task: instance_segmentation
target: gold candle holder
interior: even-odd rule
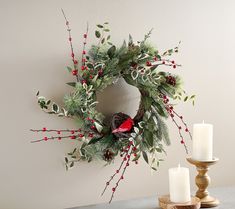
[[[209,166],[213,165],[217,163],[219,159],[217,158],[213,158],[213,160],[209,161],[199,161],[191,158],[187,158],[187,161],[192,164],[195,165],[198,172],[198,174],[195,179],[195,182],[198,188],[197,192],[196,193],[196,197],[198,197],[201,201],[201,208],[208,208],[215,207],[219,205],[219,200],[215,198],[210,196],[208,191],[207,188],[209,185],[211,180],[207,173],[209,169]]]

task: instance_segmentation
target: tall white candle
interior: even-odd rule
[[[203,161],[207,161],[212,160],[213,156],[213,125],[209,124],[205,124],[204,122],[201,124],[194,124],[193,129],[193,149],[192,158],[196,160]]]
[[[169,184],[170,198],[171,202],[180,203],[189,202],[191,198],[190,191],[190,186],[189,169],[184,167],[180,167],[180,164],[178,167],[169,169]]]

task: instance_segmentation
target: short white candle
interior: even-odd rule
[[[192,158],[196,160],[203,161],[208,161],[212,160],[213,156],[213,125],[211,124],[207,124],[203,122],[202,124],[194,124],[193,129],[193,149]]]
[[[169,169],[169,182],[170,198],[171,202],[180,203],[189,202],[191,199],[190,190],[190,186],[189,169],[184,167],[180,167],[180,164],[178,167]]]

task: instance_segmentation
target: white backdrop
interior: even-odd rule
[[[1,109],[0,124],[1,135],[0,144],[0,209],[56,209],[108,201],[110,193],[101,198],[100,194],[105,182],[119,164],[119,159],[112,165],[104,168],[102,163],[82,163],[69,172],[65,171],[63,165],[64,154],[72,149],[77,143],[70,141],[31,144],[30,140],[37,136],[29,132],[29,128],[40,128],[46,126],[50,128],[71,128],[76,126],[72,121],[51,116],[41,112],[36,103],[35,92],[39,89],[42,94],[60,103],[63,95],[72,90],[64,84],[73,78],[65,70],[66,65],[70,64],[70,54],[64,22],[60,8],[64,8],[71,23],[73,36],[77,49],[81,46],[83,33],[88,20],[92,32],[95,24],[106,21],[110,22],[112,38],[115,43],[119,44],[131,33],[135,40],[141,40],[146,32],[153,27],[152,41],[161,50],[167,49],[174,46],[181,40],[180,54],[175,57],[184,66],[176,71],[185,78],[185,87],[189,93],[197,93],[197,100],[194,108],[189,103],[178,107],[178,111],[183,113],[190,126],[194,123],[205,121],[214,124],[214,153],[221,161],[209,171],[212,178],[212,186],[234,185],[235,170],[233,169],[235,140],[234,133],[234,106],[235,100],[234,91],[235,65],[234,60],[235,38],[235,2],[227,0],[183,0],[179,1],[141,0],[71,0],[67,1],[55,0],[26,1],[0,0],[0,71],[0,92],[1,98],[0,105]],[[172,144],[167,150],[168,154],[159,171],[152,174],[144,162],[137,166],[131,166],[123,182],[116,193],[115,200],[151,195],[162,194],[168,192],[168,168],[174,166],[179,162],[183,165],[190,167],[192,188],[196,170],[185,161],[186,156],[183,148],[180,144],[176,128],[169,122]],[[139,100],[137,90],[126,85],[119,84],[121,88],[112,87],[101,95],[102,110],[113,111],[121,110],[134,115]],[[116,100],[110,104],[110,98],[114,93]],[[94,34],[88,42],[95,42]]]

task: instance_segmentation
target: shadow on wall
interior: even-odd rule
[[[116,83],[106,88],[103,92],[99,92],[97,95],[97,99],[98,101],[97,110],[103,113],[107,118],[108,121],[114,113],[121,112],[125,113],[129,115],[133,118],[135,115],[138,109],[140,98],[140,94],[137,88],[127,84],[123,78],[120,78]]]

